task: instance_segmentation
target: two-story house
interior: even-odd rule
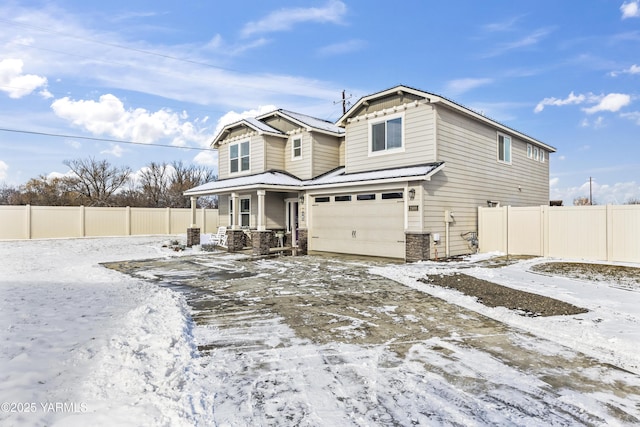
[[[219,180],[187,191],[186,195],[194,196],[218,194],[221,223],[226,223],[231,231],[246,228],[253,230],[257,240],[263,240],[260,233],[276,230],[288,232],[289,241],[309,250],[419,260],[470,253],[474,251],[478,206],[496,205],[527,206],[547,204],[549,199],[549,153],[556,151],[552,147],[440,96],[405,86],[399,86],[361,98],[336,124],[289,111],[280,110],[225,126],[211,143],[219,152]]]

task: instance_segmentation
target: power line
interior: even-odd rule
[[[182,147],[166,144],[146,143],[131,141],[103,138],[72,135],[50,133],[15,129],[0,128],[0,131],[27,134],[50,137],[77,139],[104,142],[108,142],[125,144],[149,146],[168,148],[187,150],[206,151],[216,151],[209,148],[187,147],[187,146]]]

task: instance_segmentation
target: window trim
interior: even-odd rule
[[[291,154],[291,159],[294,160],[300,160],[302,157],[302,136],[297,136],[293,138],[292,137],[291,144],[292,149]],[[300,144],[298,148],[299,149],[299,153],[296,157],[296,151],[295,142],[299,141]]]
[[[496,139],[496,159],[498,163],[510,165],[512,164],[512,140],[511,136],[498,132]],[[504,159],[500,159],[501,152],[500,147],[500,140],[501,136],[504,142],[508,139],[509,142],[508,147],[509,147],[508,151],[505,149],[502,154]],[[507,151],[508,153],[508,160],[507,157]],[[506,147],[506,144],[503,146]]]
[[[539,161],[540,155],[539,156],[540,151],[538,147],[534,147],[533,150],[533,158],[535,161]]]
[[[531,159],[533,159],[533,148],[532,144],[528,143],[527,146],[527,157]]]
[[[251,170],[251,145],[250,140],[245,140],[235,143],[229,144],[229,175],[250,172]],[[233,159],[231,156],[231,150],[234,146],[238,147],[238,157]],[[238,161],[238,171],[232,171],[232,161],[235,159]],[[242,145],[246,142],[248,149],[248,154],[242,156]],[[242,167],[242,159],[247,157],[248,161],[248,168],[243,170]]]
[[[390,114],[377,118],[368,121],[368,156],[376,156],[397,153],[405,152],[405,116],[404,112],[399,112],[401,113]],[[400,147],[388,148],[387,147],[386,122],[397,119],[401,119],[400,130],[401,133],[400,138]],[[385,123],[385,149],[373,151],[373,126],[381,123]]]
[[[236,224],[242,228],[245,227],[251,228],[251,195],[247,196],[242,196],[238,197],[238,205],[240,206],[239,217],[238,215],[239,224]],[[234,225],[233,222],[233,208],[234,210],[233,201],[233,197],[229,195],[228,202],[229,224],[230,226]],[[248,212],[242,212],[242,200],[249,200],[249,208]],[[248,226],[242,226],[242,215],[248,215]]]

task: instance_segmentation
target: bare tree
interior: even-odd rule
[[[69,188],[82,196],[84,203],[90,206],[110,206],[113,202],[112,197],[117,191],[122,189],[127,182],[129,178],[131,171],[129,167],[119,167],[113,166],[105,160],[99,161],[93,158],[83,159],[69,160],[62,162],[74,172],[75,176],[66,178]]]
[[[598,204],[594,201],[590,201],[588,197],[576,197],[573,201],[573,205],[576,206],[583,206],[596,205]]]
[[[19,192],[13,195],[11,203],[24,205],[29,204],[34,205],[65,206],[78,205],[82,203],[80,196],[69,187],[66,178],[58,177],[49,178],[43,175],[31,179],[21,186]]]
[[[640,205],[640,198],[631,198],[624,204],[631,205]]]
[[[184,191],[217,179],[217,175],[210,169],[193,165],[187,166],[180,162],[173,162],[172,165],[174,172],[169,181],[168,195],[170,202],[170,206],[175,207],[190,207],[190,202],[189,198],[183,195]],[[199,198],[200,206],[211,207],[217,204],[217,199],[205,198]]]
[[[15,205],[19,204],[20,191],[18,188],[4,184],[0,188],[0,205]]]
[[[149,165],[141,170],[140,181],[141,196],[144,201],[145,206],[150,207],[165,207],[170,206],[170,201],[168,195],[169,191],[169,183],[171,175],[171,167],[165,163],[160,163],[151,162]]]

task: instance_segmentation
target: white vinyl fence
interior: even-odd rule
[[[0,239],[27,239],[114,236],[143,235],[148,234],[178,234],[185,233],[191,224],[191,210],[187,208],[137,208],[123,207],[119,208],[109,207],[69,207],[27,206],[0,206]],[[198,209],[196,215],[196,223],[203,233],[215,232],[218,225],[218,209]]]
[[[480,207],[478,211],[478,228],[479,248],[481,252],[498,251],[513,255],[529,255],[581,259],[596,261],[640,262],[640,205],[607,206],[552,207],[548,206],[530,207],[508,207],[490,208]]]

